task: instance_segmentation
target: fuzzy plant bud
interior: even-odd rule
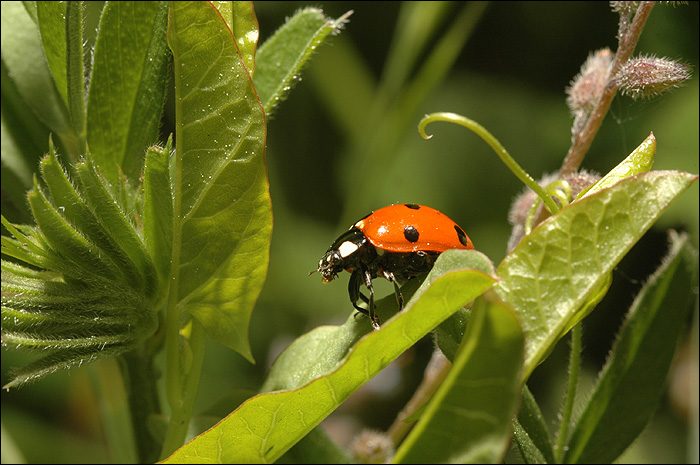
[[[570,87],[566,89],[567,95],[567,103],[572,113],[576,115],[581,112],[588,113],[594,109],[608,82],[608,74],[613,58],[613,54],[610,49],[604,48],[590,55],[582,67],[580,72],[571,83]]]
[[[74,166],[70,173],[59,162],[55,149],[50,141],[50,154],[39,163],[47,189],[34,177],[34,187],[27,197],[36,226],[13,225],[2,216],[2,224],[14,238],[3,236],[2,285],[2,345],[11,350],[34,350],[42,354],[39,358],[10,372],[10,378],[3,388],[18,386],[58,371],[100,359],[119,356],[135,349],[156,331],[158,323],[157,306],[159,284],[154,263],[136,225],[126,213],[126,205],[102,176],[90,157]],[[5,256],[13,257],[15,261],[5,260]]]
[[[627,95],[633,98],[656,96],[667,90],[680,86],[691,77],[689,67],[683,64],[667,58],[659,58],[652,56],[644,56],[631,59],[625,63],[615,77],[615,81],[623,95]]]
[[[394,453],[394,445],[391,439],[385,434],[380,432],[365,430],[357,437],[352,446],[353,457],[360,463],[366,463],[370,464],[387,463]]]

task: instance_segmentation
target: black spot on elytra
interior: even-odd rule
[[[408,225],[404,229],[404,236],[409,242],[414,243],[418,241],[419,237],[419,231],[413,226]]]
[[[465,232],[457,225],[453,225],[457,233],[458,237],[459,240],[462,245],[467,246],[467,236]]]

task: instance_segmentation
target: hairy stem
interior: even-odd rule
[[[579,168],[601,125],[618,90],[618,86],[613,79],[624,63],[628,61],[634,51],[642,31],[655,2],[646,1],[641,3],[629,27],[621,28],[618,40],[618,49],[615,55],[609,74],[609,82],[597,104],[582,129],[574,134],[572,144],[560,170],[560,177],[573,173]]]
[[[126,383],[127,396],[139,461],[144,464],[156,461],[158,457],[158,442],[152,435],[148,427],[148,420],[150,415],[160,413],[160,408],[156,383],[157,379],[153,363],[153,354],[138,349],[128,353],[123,356],[125,363],[122,367]]]

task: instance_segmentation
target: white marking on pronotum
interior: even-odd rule
[[[349,256],[353,253],[359,248],[357,244],[354,243],[349,241],[345,241],[338,247],[338,251],[341,257],[341,258],[345,258]]]

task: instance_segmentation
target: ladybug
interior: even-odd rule
[[[355,309],[369,317],[375,330],[380,329],[380,318],[375,314],[373,279],[382,276],[393,284],[399,310],[403,308],[403,298],[398,286],[409,279],[429,272],[440,253],[450,249],[474,249],[473,244],[462,228],[447,216],[430,207],[411,203],[391,205],[377,210],[358,221],[332,244],[320,260],[317,271],[321,273],[323,282],[328,283],[344,270],[351,273],[348,287],[349,297]],[[362,283],[369,289],[369,298],[359,291]],[[357,304],[361,300],[367,305],[366,309]]]

